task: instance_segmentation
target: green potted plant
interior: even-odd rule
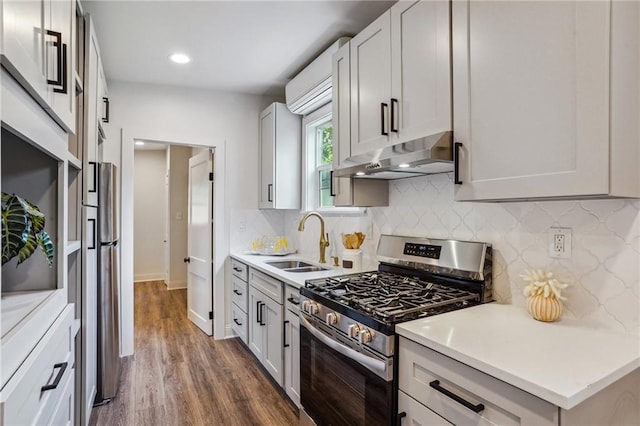
[[[55,247],[48,233],[44,230],[45,224],[45,215],[32,203],[14,194],[10,195],[2,192],[2,265],[10,261],[13,257],[18,256],[18,265],[27,259],[40,247],[48,261],[50,268],[53,264]]]

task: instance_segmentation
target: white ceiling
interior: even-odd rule
[[[308,1],[304,0],[290,1],[121,1],[83,0],[84,10],[92,15],[100,46],[104,68],[108,79],[133,82],[209,88],[235,92],[283,96],[284,85],[336,39],[344,35],[354,35],[390,7],[394,1]],[[190,64],[178,65],[170,62],[167,57],[174,52],[184,52],[192,58]]]

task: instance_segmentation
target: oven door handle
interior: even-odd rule
[[[315,337],[323,343],[337,352],[361,364],[381,377],[386,378],[386,364],[382,361],[373,358],[358,352],[332,339],[317,329],[306,319],[304,315],[300,315],[301,324]]]

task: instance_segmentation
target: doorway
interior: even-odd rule
[[[213,244],[215,240],[213,230],[213,196],[214,184],[212,180],[215,149],[196,147],[152,141],[135,140],[133,172],[133,259],[134,285],[151,282],[162,282],[167,291],[186,291],[186,314],[190,320],[209,336],[213,334],[213,275]]]

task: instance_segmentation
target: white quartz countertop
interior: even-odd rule
[[[636,369],[640,367],[640,337],[635,335],[588,327],[576,320],[561,320],[554,323],[545,323],[534,320],[525,309],[517,306],[490,303],[396,325],[396,333],[539,397],[564,409],[570,409]]]
[[[323,264],[318,263],[317,260],[312,260],[299,256],[301,255],[294,254],[283,256],[269,256],[252,254],[236,253],[231,253],[231,257],[297,288],[304,286],[306,280],[327,277],[331,276],[342,275],[344,271],[339,267],[332,267],[329,263]],[[283,261],[285,260],[300,260],[316,266],[321,266],[329,269],[324,271],[304,272],[288,272],[267,264],[267,262],[276,261]]]

